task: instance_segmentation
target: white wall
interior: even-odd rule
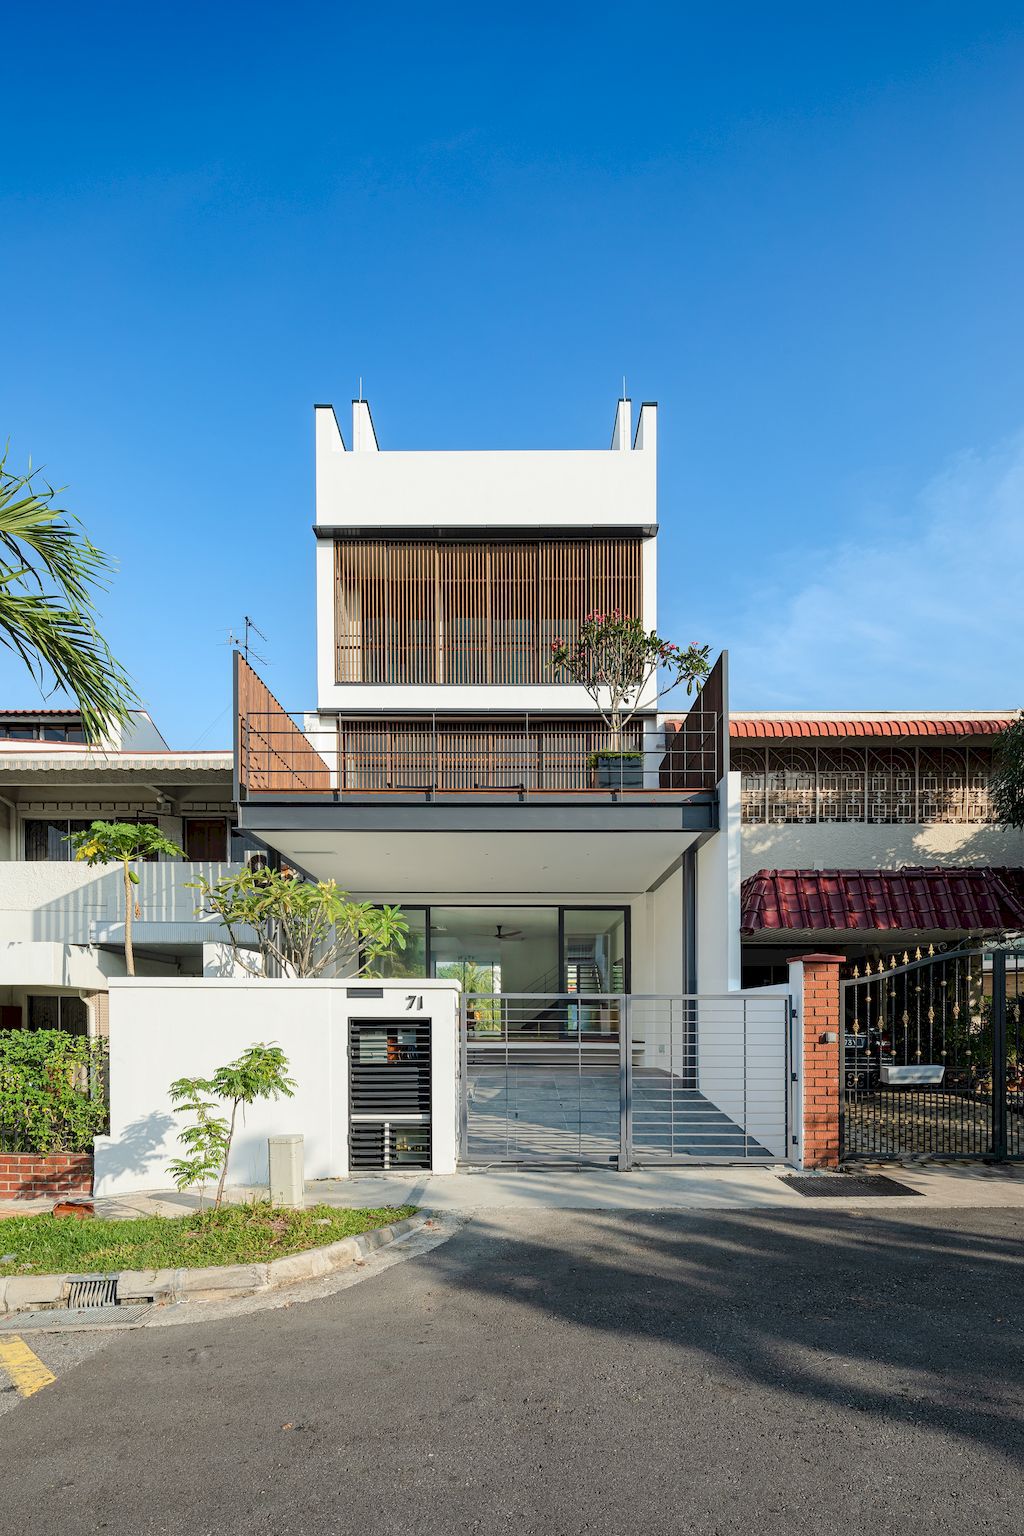
[[[745,824],[742,829],[742,878],[765,868],[894,868],[904,865],[989,865],[1024,866],[1024,831],[985,824],[873,824],[839,823]]]
[[[236,1138],[229,1169],[229,1183],[256,1186],[267,1183],[267,1137],[274,1134],[301,1133],[305,1139],[305,1172],[308,1179],[346,1175],[348,1168],[348,1022],[350,1018],[394,1018],[432,1025],[432,1126],[434,1171],[453,1172],[457,1145],[458,986],[450,982],[425,980],[364,983],[234,979],[136,979],[113,980],[110,990],[111,1134],[96,1143],[96,1191],[102,1195],[171,1187],[168,1163],[182,1153],[176,1134],[187,1120],[172,1107],[167,1088],[178,1076],[207,1076],[255,1042],[277,1042],[286,1053],[297,1086],[294,1098],[253,1104]],[[348,986],[381,990],[382,999],[349,998]],[[423,1009],[407,1010],[408,998],[422,998]]]
[[[719,993],[739,989],[741,975],[740,926],[740,865],[741,859],[740,774],[731,772],[719,784],[719,830],[698,850],[696,858],[697,948],[697,990],[702,993]]]
[[[316,408],[316,518],[319,527],[525,527],[578,526],[582,531],[601,526],[648,525],[656,522],[656,447],[652,432],[644,435],[645,446],[626,450],[370,451],[345,452],[331,406]],[[651,420],[651,407],[643,413]]]
[[[76,944],[89,944],[95,925],[123,924],[123,881],[119,866],[89,866],[84,863],[16,860],[0,865],[0,942],[53,941]],[[211,880],[240,867],[236,865],[171,861],[138,865],[139,883],[135,890],[144,923],[195,923],[199,893],[187,885],[201,874]],[[211,941],[223,932],[219,924],[208,924]]]

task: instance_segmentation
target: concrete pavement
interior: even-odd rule
[[[1024,1213],[1016,1209],[939,1212],[916,1200],[877,1202],[871,1210],[802,1208],[671,1212],[512,1211],[471,1217],[451,1240],[333,1298],[254,1316],[123,1335],[3,1419],[5,1522],[26,1536],[104,1530],[108,1536],[178,1536],[215,1530],[223,1536],[381,1536],[409,1528],[422,1536],[516,1532],[518,1536],[677,1536],[681,1531],[743,1536],[798,1536],[1019,1531],[1024,1498],[1024,1331]]]
[[[441,1176],[415,1172],[309,1182],[306,1187],[307,1201],[347,1207],[375,1207],[408,1204],[439,1212],[468,1212],[484,1210],[581,1210],[800,1209],[808,1199],[782,1183],[780,1176],[793,1170],[780,1166],[679,1167],[645,1168],[624,1174],[602,1169],[489,1168]],[[923,1203],[939,1208],[1024,1207],[1024,1165],[933,1164],[907,1166],[879,1165],[877,1169],[918,1191]],[[198,1208],[198,1195],[160,1190],[96,1201],[97,1215],[112,1217],[157,1214],[176,1217]],[[52,1200],[0,1203],[0,1215],[19,1215],[52,1208]],[[266,1198],[266,1189],[229,1188],[227,1199]],[[867,1196],[855,1201],[846,1197],[838,1204],[876,1205],[878,1200]]]

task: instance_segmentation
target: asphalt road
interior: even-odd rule
[[[113,1536],[273,1533],[278,1536],[486,1533],[740,1533],[1020,1533],[1024,1520],[1024,1212],[896,1212],[888,1203],[865,1214],[807,1211],[715,1214],[531,1213],[492,1223],[477,1217],[449,1242],[323,1301],[221,1321],[119,1334],[0,1420],[4,1527],[25,1535],[104,1531]]]

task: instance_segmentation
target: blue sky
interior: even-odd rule
[[[1019,588],[1024,550],[1024,17],[1019,4],[740,4],[468,6],[271,4],[20,5],[4,9],[5,82],[0,101],[0,287],[5,315],[0,424],[16,462],[41,461],[121,570],[104,604],[104,627],[173,745],[228,743],[228,631],[249,611],[268,635],[266,679],[292,708],[313,703],[312,409],[318,399],[344,407],[362,374],[384,447],[606,447],[619,381],[661,405],[662,629],[732,650],[734,707],[994,707],[1024,704]],[[31,680],[0,658],[0,696],[7,705],[35,702]]]

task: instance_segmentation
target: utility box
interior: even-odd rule
[[[304,1206],[304,1159],[303,1136],[298,1134],[272,1136],[268,1139],[270,1196],[271,1204],[276,1207],[300,1209]]]

